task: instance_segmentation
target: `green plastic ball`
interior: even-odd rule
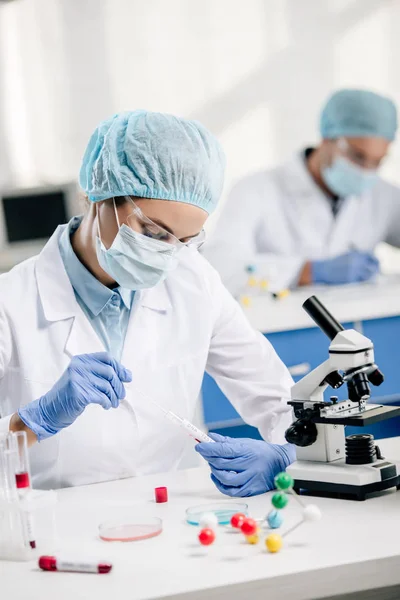
[[[281,472],[276,476],[274,480],[275,482],[276,488],[280,490],[287,490],[293,488],[294,484],[294,481],[291,475],[285,472]]]
[[[273,495],[272,500],[272,505],[277,509],[281,509],[285,508],[288,502],[288,496],[283,492],[278,492]]]

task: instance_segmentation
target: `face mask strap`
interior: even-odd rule
[[[340,137],[337,141],[337,146],[341,152],[347,152],[349,148],[349,145],[347,141],[344,137]]]
[[[119,219],[116,205],[114,196],[113,198],[113,205],[116,218],[117,224],[118,224],[118,228],[120,228],[120,223]]]
[[[102,243],[100,228],[99,217],[98,209],[98,205],[96,202],[96,209],[97,225],[97,229],[99,238],[101,243]]]
[[[96,202],[96,207],[97,225],[98,235],[101,242],[102,243],[101,233],[100,228],[100,223],[98,209],[98,205]],[[120,223],[116,206],[115,199],[113,196],[113,205],[116,219],[118,226],[119,229],[120,227]]]

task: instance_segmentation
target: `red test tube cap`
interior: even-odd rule
[[[155,499],[156,503],[164,503],[168,501],[168,492],[167,487],[159,487],[155,488]]]
[[[18,489],[22,489],[29,488],[30,486],[30,482],[29,473],[27,472],[23,472],[21,473],[17,473],[15,477],[16,477],[16,486]]]
[[[104,574],[109,573],[112,569],[112,565],[108,563],[100,563],[98,566],[98,570],[99,574]]]
[[[49,571],[53,571],[57,570],[57,566],[56,559],[54,556],[41,556],[38,561],[38,563],[39,567],[43,570]]]

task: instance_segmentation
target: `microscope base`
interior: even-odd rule
[[[287,471],[295,480],[294,490],[299,493],[322,496],[345,498],[364,501],[368,494],[385,490],[395,487],[400,490],[400,476],[396,465],[384,459],[365,465],[348,465],[343,459],[329,463],[306,461],[297,461],[288,467]]]

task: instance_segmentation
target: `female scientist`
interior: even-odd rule
[[[191,420],[205,370],[211,374],[246,422],[258,428],[266,442],[216,437],[214,443],[199,444],[196,449],[209,461],[216,486],[226,494],[241,496],[262,493],[273,486],[273,477],[293,460],[293,449],[284,442],[284,432],[291,419],[286,401],[292,379],[266,338],[252,329],[236,303],[223,286],[218,275],[196,250],[203,238],[203,225],[219,199],[223,182],[224,155],[218,142],[201,124],[161,113],[137,111],[119,114],[100,124],[90,139],[80,172],[80,183],[88,198],[87,213],[58,228],[41,253],[0,277],[0,432],[26,430],[30,444],[34,486],[44,488],[80,485],[174,469],[178,465],[186,440],[184,435],[164,418],[163,407]]]

